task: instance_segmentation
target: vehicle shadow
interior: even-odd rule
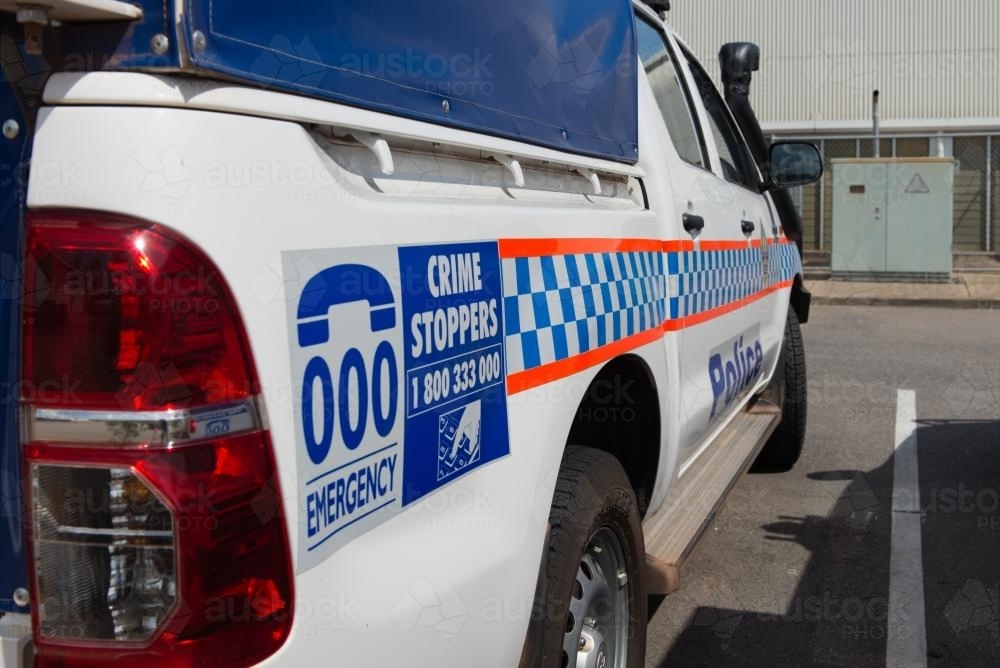
[[[729,607],[696,607],[658,666],[886,666],[893,462],[891,458],[869,471],[811,471],[806,477],[819,485],[838,481],[846,486],[826,516],[781,516],[761,526],[767,531],[767,540],[795,542],[811,553],[786,609],[779,614],[748,605]],[[997,584],[1000,568],[1000,421],[925,420],[918,422],[917,437],[920,474],[925,601],[928,662],[930,666],[1000,666],[1000,638]],[[650,619],[664,599],[650,600]],[[759,586],[740,586],[741,590],[759,589],[767,583],[751,583]]]

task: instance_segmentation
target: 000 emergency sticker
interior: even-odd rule
[[[284,253],[282,259],[286,276],[300,266],[323,267],[304,283],[301,293],[289,301],[291,368],[296,389],[298,492],[302,507],[298,571],[311,569],[341,546],[394,515],[413,502],[470,471],[509,453],[500,263],[496,241],[428,246],[355,248]]]

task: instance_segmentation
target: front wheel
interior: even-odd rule
[[[590,448],[570,446],[564,455],[550,513],[550,535],[545,567],[544,666],[563,668],[641,668],[644,659],[646,630],[646,596],[643,586],[645,552],[641,526],[635,495],[619,462],[612,455]]]
[[[775,374],[782,374],[780,380],[784,386],[784,396],[782,408],[782,421],[762,450],[755,463],[756,467],[778,470],[790,470],[799,459],[804,445],[806,426],[807,392],[806,361],[800,326],[797,316],[793,309],[789,307],[783,345]]]

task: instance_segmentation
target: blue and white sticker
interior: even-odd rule
[[[726,413],[729,406],[749,393],[760,379],[763,369],[763,350],[759,335],[759,326],[755,325],[711,351],[707,367],[713,398],[709,422]]]
[[[298,572],[314,567],[340,547],[446,484],[509,453],[500,264],[496,241],[428,246],[358,248],[282,253],[284,274],[297,275],[299,267],[323,267],[305,280],[301,292],[289,301],[291,357],[297,424],[298,491],[303,509],[300,531]]]

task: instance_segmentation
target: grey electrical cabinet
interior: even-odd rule
[[[833,190],[832,269],[834,274],[937,274],[947,278],[952,269],[952,231],[954,192],[954,160],[950,158],[919,158],[915,159],[850,159],[833,161]]]

